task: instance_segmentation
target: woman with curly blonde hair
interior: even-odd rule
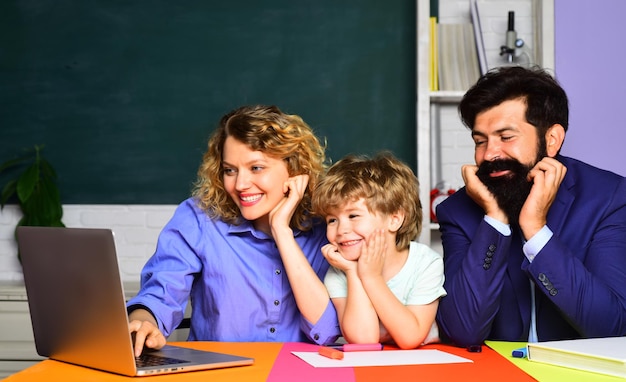
[[[287,115],[280,112],[275,106],[238,109],[222,117],[218,129],[209,141],[207,152],[203,155],[203,161],[198,171],[198,178],[193,194],[198,198],[200,207],[211,216],[235,224],[241,217],[239,207],[224,188],[222,162],[224,144],[228,136],[247,145],[251,150],[263,152],[269,156],[280,158],[286,162],[288,171],[291,176],[309,174],[308,188],[304,192],[303,197],[294,214],[292,221],[295,227],[304,230],[309,229],[311,217],[309,213],[311,196],[311,192],[325,168],[325,157],[324,148],[309,126],[298,115]]]
[[[298,116],[284,113],[275,106],[243,106],[223,116],[208,143],[191,197],[182,203],[160,234],[155,254],[149,259],[142,272],[140,293],[128,303],[130,330],[135,333],[135,353],[140,354],[144,344],[150,348],[160,348],[182,320],[188,299],[192,305],[189,340],[222,341],[310,341],[320,344],[333,342],[340,334],[335,310],[321,281],[329,266],[319,249],[327,243],[324,223],[310,214],[311,194],[326,166],[324,147],[308,125]]]

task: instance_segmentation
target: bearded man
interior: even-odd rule
[[[565,92],[556,80],[543,69],[514,66],[494,69],[484,75],[464,96],[459,106],[461,118],[470,131],[475,144],[475,165],[464,165],[462,171],[465,186],[438,206],[436,211],[443,242],[446,296],[440,302],[437,321],[442,339],[463,346],[480,345],[485,339],[526,342],[626,335],[626,178],[559,154],[568,128],[568,100]]]

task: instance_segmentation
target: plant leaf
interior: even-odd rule
[[[37,207],[41,217],[41,223],[47,225],[54,221],[60,220],[61,216],[59,213],[60,200],[58,191],[54,183],[51,179],[42,179],[40,184],[33,194],[32,199],[36,199]]]
[[[55,180],[57,179],[57,175],[54,169],[50,163],[45,159],[41,158],[40,161],[40,166],[41,176]]]
[[[34,190],[39,179],[39,168],[38,163],[34,163],[25,170],[23,174],[19,178],[17,184],[17,194],[19,199],[22,203],[27,202]]]
[[[37,145],[29,149],[20,157],[0,164],[0,174],[21,165],[23,169],[15,179],[10,179],[4,186],[0,196],[1,208],[12,196],[17,195],[18,203],[22,211],[22,216],[16,226],[50,226],[65,227],[62,221],[63,209],[61,202],[59,190],[56,184],[57,175],[51,164],[40,155],[44,145]],[[18,257],[21,261],[18,249]]]
[[[30,158],[26,157],[19,157],[21,158],[17,158],[10,160],[9,160],[1,164],[0,165],[0,173],[1,173],[13,167],[15,167],[28,160]]]

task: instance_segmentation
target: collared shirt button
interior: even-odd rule
[[[276,275],[280,275],[281,274],[281,270],[280,269],[276,269],[275,272]]]
[[[276,329],[273,327],[272,327],[269,329],[270,333],[275,333]]]
[[[275,306],[277,306],[281,303],[280,302],[279,300],[275,300],[274,303]]]
[[[313,339],[317,341],[318,339],[319,341],[319,337],[320,337],[318,333],[316,333],[313,337]]]

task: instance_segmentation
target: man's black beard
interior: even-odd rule
[[[485,184],[488,189],[494,196],[500,208],[504,211],[512,225],[519,225],[519,216],[522,208],[529,194],[533,184],[528,178],[528,173],[543,157],[547,156],[545,141],[540,141],[538,147],[538,154],[535,161],[532,165],[525,165],[514,159],[507,159],[491,161],[484,161],[479,167],[477,174],[478,178]],[[509,171],[508,175],[497,177],[490,177],[489,174],[498,171],[503,171],[505,170]]]

